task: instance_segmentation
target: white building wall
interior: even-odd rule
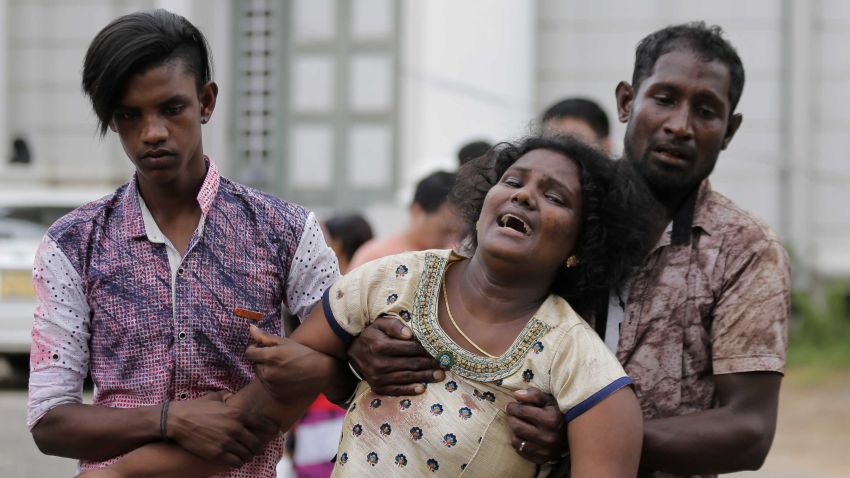
[[[524,0],[399,0],[402,8],[400,70],[400,158],[401,184],[395,202],[370,206],[365,212],[378,237],[400,230],[407,220],[407,210],[417,181],[435,170],[455,170],[457,166],[456,151],[468,141],[483,139],[493,142],[508,140],[526,134],[534,111],[536,46],[535,24],[536,3]]]
[[[527,131],[528,121],[534,111],[535,71],[535,3],[522,0],[466,0],[461,2],[450,0],[404,0],[403,5],[403,45],[401,64],[402,110],[401,114],[403,175],[412,182],[436,168],[456,169],[456,150],[468,141],[480,138],[496,141],[517,137]]]
[[[10,97],[8,87],[8,73],[9,67],[8,63],[9,43],[10,38],[9,33],[11,20],[9,17],[9,0],[0,0],[0,104],[5,105],[9,104]],[[10,140],[8,132],[8,108],[4,107],[0,109],[0,177],[2,177],[9,158],[10,150]]]
[[[809,236],[813,246],[806,251],[814,256],[817,269],[821,275],[850,276],[850,192],[850,97],[850,11],[850,2],[843,0],[821,0],[812,4],[814,11],[812,20],[817,29],[814,33],[812,55],[816,73],[812,79],[812,124],[812,166],[809,173],[813,184],[811,209],[807,212],[813,217]]]
[[[95,35],[114,18],[126,13],[160,6],[183,12],[207,34],[216,61],[223,65],[217,77],[223,90],[229,88],[228,80],[231,44],[228,0],[188,0],[176,2],[144,0],[72,0],[60,2],[48,0],[0,0],[0,25],[7,25],[0,34],[0,96],[5,92],[3,109],[0,113],[0,160],[0,188],[4,184],[116,186],[129,178],[132,168],[115,135],[109,131],[103,140],[98,135],[96,118],[87,99],[81,91],[81,72],[86,49]],[[216,158],[225,158],[227,135],[226,121],[215,121],[227,116],[227,101],[220,101],[213,120],[205,129],[207,153]],[[20,134],[29,142],[34,163],[28,167],[9,165],[7,157],[11,138]]]
[[[103,0],[58,3],[42,0],[7,0],[8,36],[6,53],[9,67],[5,74],[9,94],[6,112],[7,142],[19,134],[27,140],[31,149],[33,164],[26,168],[4,165],[1,178],[9,183],[84,184],[116,183],[118,177],[126,175],[127,167],[120,159],[124,156],[116,140],[107,138],[102,144],[97,135],[95,117],[87,100],[81,92],[80,75],[85,51],[91,38],[110,20],[121,12],[120,7],[129,7],[128,3]]]

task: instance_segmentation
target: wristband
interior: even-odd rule
[[[162,404],[161,408],[160,427],[161,441],[168,441],[167,430],[167,419],[170,400],[166,399]]]

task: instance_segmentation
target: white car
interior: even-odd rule
[[[61,216],[86,203],[99,198],[108,193],[100,189],[52,189],[34,188],[10,190],[4,186],[0,191],[0,355],[6,356],[15,367],[27,367],[31,341],[31,329],[35,304],[35,293],[32,283],[32,265],[39,242],[50,225]]]

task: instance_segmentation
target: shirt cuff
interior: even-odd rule
[[[334,333],[346,344],[350,344],[354,336],[350,334],[340,326],[335,317],[331,308],[329,295],[331,287],[327,288],[322,295],[322,304],[325,317]]]
[[[785,358],[775,355],[756,355],[754,356],[741,356],[725,358],[715,358],[712,363],[714,375],[753,372],[775,372],[784,374],[785,362]]]

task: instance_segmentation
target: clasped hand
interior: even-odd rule
[[[330,371],[334,365],[334,359],[324,354],[319,353],[290,339],[266,333],[251,325],[251,336],[255,343],[246,350],[245,357],[254,364],[254,369],[257,377],[274,397],[280,400],[285,400],[311,394],[315,395],[316,391],[326,389],[332,375]]]

